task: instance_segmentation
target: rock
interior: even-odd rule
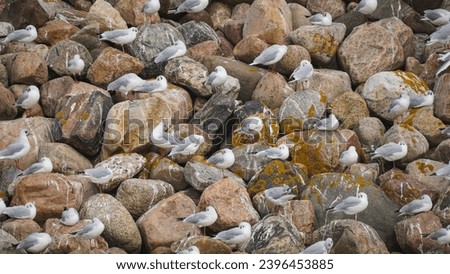
[[[450,187],[448,187],[443,191],[442,191],[440,196],[434,206],[434,210],[436,214],[440,219],[443,224],[448,224],[450,223],[450,219],[449,215],[450,211],[449,203],[450,199]]]
[[[77,210],[85,198],[84,193],[83,184],[77,180],[72,180],[61,174],[51,173],[38,173],[22,177],[17,183],[14,190],[14,195],[10,205],[23,205],[28,202],[33,201],[37,209],[36,217],[33,219],[37,222],[42,224],[49,218],[60,218],[64,207],[73,207]]]
[[[435,249],[447,249],[447,253],[449,251],[448,247],[438,245],[436,241],[421,235],[425,234],[429,234],[433,232],[442,227],[438,217],[429,211],[425,213],[421,213],[417,215],[410,218],[405,219],[396,224],[395,229],[397,240],[403,252],[411,254],[412,253],[427,253]]]
[[[305,25],[309,25],[310,23],[307,17],[311,16],[311,12],[308,9],[301,5],[296,3],[288,3],[290,10],[291,8],[293,30],[295,30],[300,27]]]
[[[407,165],[405,169],[406,173],[410,175],[414,178],[421,179],[421,177],[431,175],[437,170],[445,165],[445,164],[440,162],[424,158],[422,158],[411,162]]]
[[[399,207],[391,201],[377,185],[361,177],[355,177],[349,174],[329,173],[323,173],[311,177],[307,185],[302,192],[300,198],[303,199],[309,199],[313,203],[316,218],[315,227],[322,227],[325,223],[325,219],[329,225],[325,228],[325,232],[343,221],[346,227],[348,221],[338,219],[354,219],[353,215],[344,215],[344,213],[327,213],[326,209],[330,207],[331,204],[335,205],[337,200],[341,200],[355,195],[357,189],[361,192],[367,193],[369,205],[365,210],[358,214],[357,219],[376,230],[373,235],[378,235],[390,250],[395,250],[397,247],[393,227],[396,223],[398,218],[395,212]],[[338,239],[333,238],[336,244]],[[312,236],[316,239],[323,238]],[[334,219],[339,223],[334,223]],[[337,228],[336,231],[342,231]],[[382,216],[379,212],[383,212]],[[334,226],[330,226],[333,222]],[[372,241],[375,243],[380,241]]]
[[[52,242],[48,248],[49,252],[52,254],[98,254],[106,252],[108,248],[108,244],[102,236],[100,236],[92,240],[77,236],[68,234],[55,235],[57,236],[52,237]]]
[[[369,111],[365,101],[360,95],[356,93],[351,91],[343,94],[334,100],[330,105],[333,113],[337,118],[338,120],[345,121],[339,126],[342,128],[353,128],[357,127],[361,119],[369,118]]]
[[[222,23],[227,19],[231,18],[231,8],[227,5],[223,3],[217,2],[212,2],[206,9],[211,18],[213,25],[213,30],[217,30]]]
[[[432,107],[421,107],[423,108],[410,109],[407,113],[402,123],[410,126],[416,129],[426,138],[430,145],[430,146],[434,147],[438,145],[442,142],[445,137],[441,133],[441,129],[445,127],[444,123],[433,115],[433,111]]]
[[[255,156],[256,152],[267,148],[269,147],[265,145],[256,144],[252,145],[246,145],[237,147],[232,149],[235,156],[235,163],[230,169],[232,172],[239,176],[245,181],[249,181],[256,173],[259,170],[266,164],[271,160],[269,159],[263,158]]]
[[[337,51],[339,46],[344,39],[345,35],[346,25],[339,23],[334,23],[330,26],[310,25],[302,26],[291,32],[289,36],[292,40],[294,44],[301,45],[309,51],[312,61],[321,65],[327,64],[331,62]]]
[[[32,233],[41,231],[41,226],[40,228],[39,224],[32,220],[28,219],[8,219],[8,220],[2,223],[2,229],[6,232],[10,234],[16,239],[20,241],[24,239]]]
[[[326,97],[328,103],[332,103],[339,97],[345,93],[353,92],[350,78],[348,74],[344,72],[339,70],[323,69],[314,69],[313,75],[310,81],[310,89],[322,92]]]
[[[223,27],[221,29],[223,32],[225,36],[231,43],[231,44],[236,45],[243,39],[243,30],[245,22],[244,18],[239,20],[227,20],[223,23]]]
[[[365,100],[370,110],[375,113],[375,115],[389,121],[393,121],[397,115],[389,113],[389,109],[392,102],[399,97],[402,93],[406,93],[410,96],[420,94],[424,94],[428,89],[426,83],[415,75],[411,73],[400,71],[388,71],[384,72],[380,72],[373,75],[366,81],[360,94]]]
[[[241,40],[237,43],[233,50],[233,54],[237,59],[246,63],[251,63],[259,54],[269,46],[266,42],[259,38],[255,36],[248,36]]]
[[[186,55],[190,58],[198,62],[202,63],[205,56],[211,56],[213,55],[220,56],[224,55],[223,51],[219,44],[215,41],[209,40],[207,40],[189,48],[187,51]]]
[[[343,15],[346,11],[344,2],[340,0],[334,0],[330,1],[324,0],[310,0],[309,2],[308,0],[306,7],[312,14],[319,13],[329,12],[332,16],[332,18],[337,18]]]
[[[419,60],[414,57],[407,57],[405,65],[405,71],[410,72],[418,76],[425,81],[428,85],[432,85],[436,79],[435,80],[436,73],[440,65],[438,59],[438,55],[434,54],[427,58],[424,64],[421,64]]]
[[[142,70],[144,68],[144,64],[138,59],[119,50],[109,47],[107,47],[102,51],[98,57],[92,64],[89,68],[86,76],[89,81],[93,84],[101,87],[106,88],[109,83],[115,80],[121,76],[127,73],[134,73],[139,74]]]
[[[53,168],[53,173],[72,174],[77,174],[83,172],[85,169],[92,168],[92,165],[89,160],[69,145],[62,143],[54,143],[51,142],[43,144],[39,147],[39,153],[38,158],[47,157],[52,160]]]
[[[0,84],[0,98],[4,98],[0,102],[0,120],[9,120],[14,119],[17,115],[18,112],[17,107],[14,107],[15,99],[13,93],[9,90],[2,84]]]
[[[84,94],[77,96],[72,96],[56,115],[62,131],[62,141],[72,146],[85,155],[92,156],[96,155],[100,150],[103,139],[103,124],[106,118],[107,113],[113,105],[112,99],[108,96],[105,96],[101,91],[97,91],[90,94]]]
[[[273,109],[281,107],[285,99],[294,93],[294,90],[289,86],[284,77],[277,73],[268,72],[264,75],[258,83],[254,91],[252,96],[252,100],[258,100],[269,108]]]
[[[38,29],[38,37],[35,42],[42,43],[52,45],[70,38],[70,36],[77,32],[77,28],[69,23],[63,20],[54,20],[50,21],[47,21],[44,26]]]
[[[0,252],[3,254],[25,254],[27,253],[23,250],[17,250],[14,246],[18,244],[18,242],[13,236],[2,229],[0,229]]]
[[[347,36],[357,27],[361,25],[362,25],[368,21],[367,17],[363,14],[352,10],[348,12],[332,21],[336,23],[341,23],[345,25],[346,27],[346,31],[345,36]]]
[[[296,92],[284,100],[281,106],[278,114],[282,131],[282,132],[289,133],[297,129],[303,129],[308,127],[308,120],[320,118],[325,113],[326,107],[326,97],[323,93],[313,90],[307,90],[300,92]]]
[[[9,86],[8,83],[8,72],[6,68],[3,64],[0,63],[0,82],[4,87]]]
[[[386,243],[382,236],[372,227],[370,225],[363,222],[351,220],[334,220],[327,225],[320,228],[313,233],[314,242],[318,241],[327,237],[332,237],[334,245],[331,253],[340,254],[388,254],[389,252],[386,244],[394,244],[392,243]]]
[[[386,130],[384,125],[378,118],[372,117],[365,117],[360,120],[354,129],[355,133],[357,134],[360,141],[363,146],[371,150],[371,148],[381,146],[383,143],[383,137]]]
[[[268,215],[252,227],[252,234],[249,241],[241,248],[246,252],[252,254],[296,254],[304,247],[303,238],[295,227],[287,218],[282,215]]]
[[[270,44],[285,44],[288,36],[292,29],[292,15],[288,5],[284,0],[257,0],[252,3],[245,20],[243,31],[243,37],[247,37],[253,35],[257,36],[261,39]]]
[[[246,221],[251,224],[258,222],[260,218],[258,214],[252,205],[251,200],[247,192],[245,187],[231,179],[226,178],[216,182],[205,189],[202,194],[198,206],[201,208],[205,208],[212,205],[215,209],[219,217],[215,223],[209,227],[212,231],[217,232],[234,227],[238,226],[240,222]],[[239,208],[239,210],[230,210],[230,208]]]
[[[188,223],[178,221],[177,218],[183,218],[197,211],[195,204],[191,199],[181,192],[179,192],[161,201],[154,206],[140,217],[136,222],[142,236],[144,246],[147,252],[151,252],[158,247],[170,247],[173,243],[186,237],[186,235],[200,234],[200,229]],[[171,229],[167,229],[169,226]]]
[[[308,50],[301,46],[297,45],[288,45],[288,49],[286,53],[280,61],[273,65],[276,71],[288,77],[289,77],[298,66],[302,60],[306,60],[311,61],[311,58]],[[339,83],[335,83],[336,85]]]
[[[187,182],[195,189],[201,192],[211,185],[222,179],[228,178],[240,184],[245,185],[244,181],[233,173],[227,170],[221,169],[213,166],[209,166],[205,164],[194,162],[195,163],[188,162],[184,169],[184,177]]]
[[[302,235],[304,239],[305,243],[310,243],[311,241],[312,234],[314,230],[314,222],[315,218],[314,211],[314,206],[310,200],[292,200],[286,206],[281,208],[279,214],[283,216],[288,216],[292,219],[290,221]]]
[[[149,179],[158,180],[163,180],[173,186],[175,193],[188,187],[188,185],[184,178],[184,168],[179,165],[171,160],[165,157],[160,156],[155,153],[149,153],[146,157],[147,160],[146,165],[146,169],[150,171],[149,175]]]
[[[249,182],[247,186],[247,190],[251,197],[259,192],[263,191],[272,187],[279,186],[287,185],[291,187],[296,187],[291,193],[297,194],[301,192],[306,183],[308,179],[307,172],[305,169],[305,167],[291,162],[279,160],[272,160],[268,163],[255,174]]]
[[[11,23],[7,22],[0,22],[0,35],[1,37],[5,37],[9,34],[12,33],[15,29],[14,27]]]
[[[149,15],[144,14],[141,9],[144,5],[146,1],[144,0],[133,1],[131,0],[120,0],[113,6],[117,10],[128,25],[136,26],[141,25],[144,23],[151,24],[158,23],[161,21],[160,17],[158,13],[156,13]]]
[[[338,50],[338,60],[345,71],[350,75],[353,84],[359,84],[366,81],[372,75],[378,72],[394,70],[400,68],[403,64],[406,57],[412,55],[413,34],[410,28],[405,25],[397,18],[390,18],[381,20],[375,23],[363,25],[355,29],[340,46]],[[376,37],[371,34],[377,33]],[[377,55],[377,59],[372,58]]]
[[[378,164],[375,163],[367,164],[356,163],[350,167],[348,173],[356,177],[362,177],[367,180],[373,183],[377,181],[378,176],[380,172],[380,168]]]
[[[437,160],[447,163],[450,161],[450,139],[447,139],[443,141],[436,147],[434,154]]]
[[[195,235],[181,240],[173,243],[171,246],[171,250],[175,253],[182,250],[189,248],[191,246],[196,246],[199,250],[201,254],[230,254],[232,251],[230,247],[222,241],[213,239],[205,236]]]
[[[447,112],[450,107],[449,91],[450,83],[450,74],[445,74],[438,78],[434,90],[434,113],[436,117],[440,119],[447,124],[450,123],[450,114]]]
[[[205,41],[212,40],[219,44],[219,38],[215,32],[207,23],[203,22],[189,21],[189,22],[182,24],[178,29],[185,41],[186,47],[190,47]]]
[[[93,60],[88,50],[83,45],[71,40],[66,40],[59,42],[54,44],[50,49],[46,59],[47,64],[49,68],[57,74],[61,76],[67,75],[72,76],[67,69],[67,65],[69,61],[75,54],[79,54],[81,59],[85,62],[85,67],[81,74],[83,78],[91,64],[92,64]]]
[[[0,21],[10,22],[16,29],[26,25],[31,22],[37,27],[41,26],[51,18],[52,14],[52,4],[55,6],[60,6],[65,3],[59,1],[55,4],[54,2],[45,2],[34,0],[26,0],[18,2],[13,1],[4,6],[4,7],[0,13]]]
[[[47,66],[44,60],[37,53],[31,52],[20,52],[15,54],[11,62],[6,65],[8,72],[9,70],[9,84],[39,85],[44,84],[48,79],[48,71]]]
[[[136,220],[150,208],[160,201],[174,194],[174,190],[172,186],[164,181],[158,180],[129,179],[122,182],[118,189],[115,197],[130,213]]]
[[[87,25],[80,29],[78,32],[71,36],[70,40],[72,40],[79,43],[83,45],[90,51],[92,51],[101,47],[102,45],[102,41],[100,41],[99,37],[100,29],[98,24],[90,24],[92,25]]]
[[[115,246],[121,248],[129,253],[136,253],[140,251],[142,242],[141,236],[137,227],[131,215],[122,204],[113,197],[107,194],[98,194],[89,198],[83,205],[80,211],[80,216],[83,218],[87,218],[91,219],[95,217],[99,218],[105,226],[105,228],[102,234],[103,236],[110,246]]]
[[[91,7],[85,18],[87,24],[98,24],[100,29],[100,33],[111,30],[118,29],[124,29],[128,27],[125,21],[117,10],[113,8],[111,4],[104,0],[95,1]]]
[[[204,83],[207,79],[208,75],[208,71],[206,67],[199,63],[193,60],[188,57],[182,57],[176,58],[168,61],[166,66],[164,74],[167,78],[169,82],[183,86],[184,86],[189,90],[193,92],[196,96],[207,97],[212,96],[212,91],[210,86],[205,86]]]

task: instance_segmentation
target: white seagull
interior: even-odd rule
[[[437,170],[436,171],[436,172],[432,174],[437,176],[445,178],[446,180],[450,180],[450,160],[447,165],[445,165]]]
[[[355,9],[356,11],[366,15],[368,15],[372,13],[376,10],[378,2],[376,1],[378,0],[361,0]]]
[[[436,76],[438,76],[450,66],[450,51],[445,51],[447,52],[440,53],[439,52],[438,57],[439,55],[438,60],[443,63],[439,68],[436,73]]]
[[[288,47],[285,45],[279,45],[275,44],[267,48],[261,52],[259,56],[254,59],[254,61],[249,65],[256,65],[260,64],[269,66],[274,64],[281,60],[286,53],[287,53]]]
[[[155,79],[157,80],[144,81],[138,86],[134,89],[134,91],[139,92],[149,92],[147,93],[154,92],[159,92],[167,90],[168,85],[166,77],[162,75],[160,75]]]
[[[326,240],[320,241],[317,242],[311,245],[307,248],[300,253],[302,254],[328,254],[333,245],[333,241],[332,238],[327,238]]]
[[[300,81],[302,84],[302,89],[303,87],[303,83],[306,83],[306,87],[307,89],[309,85],[309,81],[313,75],[314,69],[311,63],[307,60],[302,60],[299,65],[290,76],[289,79],[289,83]]]
[[[241,122],[241,131],[243,131],[245,133],[255,135],[253,134],[260,133],[263,128],[263,122],[261,118],[255,116],[251,116],[246,118]]]
[[[225,68],[221,66],[216,66],[215,70],[209,74],[207,81],[206,80],[205,85],[210,85],[214,88],[222,85],[226,82],[228,76],[227,72]]]
[[[20,29],[13,32],[7,35],[5,39],[3,41],[4,44],[14,41],[28,43],[34,41],[37,37],[37,33],[36,29],[33,25],[29,25],[24,29]]]
[[[42,157],[39,161],[38,163],[35,163],[30,166],[20,173],[19,175],[22,176],[38,173],[47,173],[52,172],[53,168],[53,165],[51,160],[47,157]]]
[[[279,147],[265,149],[260,151],[255,154],[256,157],[266,157],[270,159],[275,159],[286,160],[289,156],[289,149],[286,144],[282,144],[278,146]]]
[[[67,208],[65,207],[63,212],[62,213],[61,217],[60,222],[61,223],[67,226],[72,226],[78,223],[79,219],[79,214],[75,208]]]
[[[139,77],[139,76],[134,73],[128,73],[118,78],[112,82],[107,86],[107,90],[111,90],[116,91],[123,92],[126,96],[128,92],[134,91],[134,89],[143,84],[145,81]]]
[[[399,216],[406,215],[412,215],[423,212],[426,212],[432,209],[432,202],[430,197],[426,194],[424,194],[418,199],[416,199],[405,205],[401,208],[400,208],[398,212],[400,213]]]
[[[398,116],[401,114],[402,114],[408,110],[410,106],[410,97],[407,93],[403,93],[391,103],[388,111],[390,115],[391,114],[392,114],[397,117]]]
[[[432,233],[431,233],[425,237],[438,241],[436,242],[441,245],[447,244],[450,244],[450,225],[449,225],[445,228],[440,228]]]
[[[157,53],[155,60],[153,61],[157,64],[170,60],[174,58],[182,56],[186,53],[187,49],[185,44],[182,40],[177,40],[174,44],[167,47],[162,51],[158,54]]]
[[[204,137],[200,135],[194,134],[192,134],[183,139],[183,141],[179,144],[172,148],[172,149],[168,156],[172,156],[180,154],[181,155],[185,155],[185,156],[194,154],[198,149],[200,146],[204,141]]]
[[[178,139],[175,135],[170,134],[164,131],[164,124],[162,120],[152,131],[150,135],[150,139],[153,145],[154,145],[161,148],[173,148],[177,145],[182,143],[182,141]]]
[[[108,183],[111,178],[112,178],[113,174],[112,170],[108,167],[104,165],[100,165],[94,168],[84,170],[84,174],[81,175],[88,178],[94,183],[97,184],[103,184]]]
[[[318,13],[313,15],[308,18],[311,24],[316,25],[328,26],[332,25],[332,17],[330,13],[326,12],[324,13]]]
[[[124,29],[118,29],[110,31],[106,31],[101,34],[101,36],[100,40],[106,40],[111,42],[117,44],[121,45],[122,49],[123,52],[124,50],[124,45],[130,43],[134,41],[139,30],[135,27],[130,27],[132,28]]]
[[[199,251],[198,247],[194,246],[190,246],[190,247],[184,250],[178,251],[177,254],[200,254],[200,249]]]
[[[447,24],[440,26],[436,31],[429,35],[427,43],[427,45],[435,43],[435,42],[447,40],[450,38],[450,25],[448,22]]]
[[[350,146],[349,148],[341,153],[339,159],[339,163],[344,167],[348,167],[358,162],[358,152],[357,154],[356,149],[354,146]]]
[[[35,232],[30,234],[17,245],[16,249],[23,249],[30,253],[38,253],[44,250],[49,246],[52,241],[52,240],[51,236],[47,233],[42,232],[42,233]]]
[[[290,200],[296,197],[296,195],[292,194],[292,190],[297,187],[295,186],[291,187],[287,185],[283,185],[285,186],[276,186],[265,190],[264,193],[265,198],[273,203],[273,204],[278,205],[284,205]]]
[[[0,151],[0,160],[17,160],[26,155],[30,150],[30,145],[29,141],[27,137],[29,133],[28,129],[22,129],[17,140],[14,142],[9,144],[7,147]]]
[[[440,8],[437,9],[427,10],[424,11],[424,17],[420,20],[428,21],[432,23],[433,25],[437,26],[441,26],[446,24],[449,23],[450,17],[450,12],[444,9]]]
[[[29,202],[24,205],[12,206],[14,207],[8,207],[4,210],[3,214],[7,215],[11,218],[18,219],[34,219],[36,215],[36,208],[34,204],[35,203]]]
[[[406,143],[402,141],[401,141],[397,143],[390,142],[376,149],[373,153],[371,160],[377,159],[378,158],[382,158],[387,161],[395,161],[403,158],[407,155],[408,149],[408,147]]]
[[[101,235],[105,227],[103,223],[97,218],[93,218],[91,223],[82,228],[81,230],[77,231],[75,235],[78,236],[89,239],[94,239]]]
[[[40,98],[40,94],[39,90],[36,86],[32,85],[30,85],[20,96],[17,100],[14,105],[19,106],[24,109],[29,109],[38,103]]]
[[[4,210],[6,209],[6,205],[3,199],[1,197],[0,199],[0,215],[3,214]]]
[[[338,119],[335,116],[334,114],[330,114],[328,118],[321,119],[321,120],[314,124],[314,127],[318,129],[318,130],[329,131],[333,131],[339,128],[339,123]]]
[[[251,234],[251,225],[247,222],[241,222],[238,227],[232,228],[231,229],[219,232],[213,239],[220,240],[226,243],[227,244],[241,244],[248,240],[250,238]]]
[[[235,156],[232,150],[227,148],[226,148],[216,152],[216,153],[206,160],[210,163],[220,168],[225,169],[229,168],[230,167],[234,164],[235,160]]]
[[[441,130],[441,134],[444,135],[450,136],[450,126],[446,128],[442,128]]]
[[[191,13],[197,13],[204,10],[207,6],[208,6],[209,2],[208,0],[186,0],[175,10],[170,10],[169,9],[168,14],[175,14],[184,12]]]
[[[144,5],[141,9],[141,13],[142,12],[146,14],[153,14],[159,11],[160,7],[160,1],[158,0],[146,0],[145,4]]]
[[[68,72],[72,74],[73,75],[75,80],[76,80],[76,74],[81,75],[81,73],[83,70],[85,66],[85,62],[81,58],[79,54],[75,54],[72,59],[71,58],[68,62],[67,68]]]
[[[348,197],[340,202],[340,203],[334,206],[327,209],[328,210],[332,210],[333,213],[338,212],[344,212],[344,214],[349,215],[355,215],[355,221],[357,218],[357,214],[361,212],[366,209],[368,205],[368,201],[367,194],[363,192],[359,192],[356,196],[352,196]]]
[[[205,228],[215,223],[218,217],[216,210],[212,206],[208,206],[204,211],[199,211],[201,212],[194,213],[184,218],[178,218],[178,220],[182,220],[183,222],[192,224],[200,228]]]
[[[433,105],[434,99],[434,95],[433,91],[429,90],[424,93],[426,94],[419,94],[411,96],[410,97],[410,107],[414,108],[418,108],[422,107],[429,106]]]

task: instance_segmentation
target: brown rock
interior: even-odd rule
[[[223,3],[217,2],[212,2],[206,9],[211,18],[212,22],[212,27],[216,30],[225,20],[230,18],[231,16],[231,10],[229,6]]]
[[[158,12],[150,15],[147,15],[142,12],[141,13],[141,9],[144,5],[146,1],[144,0],[118,0],[114,6],[115,9],[117,10],[128,25],[136,26],[140,25],[144,23],[152,24],[156,23],[160,23],[161,20]]]
[[[209,186],[213,184],[222,179],[227,178],[242,185],[245,185],[244,181],[233,173],[227,170],[222,169],[202,163],[198,162],[187,162],[184,171],[184,177],[187,182],[195,189],[201,192]]]
[[[311,239],[314,228],[314,221],[315,217],[313,203],[309,200],[293,200],[288,203],[288,206],[282,208],[279,213],[285,216],[292,216],[291,223],[296,227],[299,232],[304,234],[303,238],[304,238],[306,243],[311,243]]]
[[[443,141],[445,137],[441,133],[441,129],[445,127],[444,123],[433,115],[433,106],[428,106],[430,107],[425,107],[413,109],[410,109],[404,117],[402,123],[410,126],[418,130],[427,140],[432,147],[439,145]]]
[[[51,142],[43,144],[39,147],[39,154],[38,158],[47,157],[52,160],[53,168],[53,173],[72,174],[77,174],[83,172],[85,169],[92,168],[92,165],[90,161],[69,145],[62,143],[54,143]]]
[[[343,94],[334,100],[330,105],[333,113],[340,121],[345,121],[339,126],[342,128],[348,128],[352,129],[358,125],[360,120],[364,119],[369,117],[369,111],[366,104],[365,100],[358,94],[351,91]]]
[[[450,98],[449,94],[450,86],[450,74],[443,74],[437,81],[434,90],[434,112],[437,117],[447,124],[450,123],[450,114],[448,110],[450,109]]]
[[[441,191],[441,194],[439,198],[436,202],[434,208],[435,213],[439,216],[440,219],[443,224],[449,224],[450,222],[450,207],[448,206],[448,202],[450,198],[450,186],[449,186],[443,191]]]
[[[319,13],[329,12],[332,16],[332,18],[337,18],[343,15],[346,11],[345,3],[343,1],[339,0],[309,0],[306,5],[306,7],[312,14]]]
[[[234,20],[228,19],[230,20],[225,20],[221,26],[220,30],[222,31],[229,42],[234,45],[237,45],[243,38],[244,19],[238,20]]]
[[[250,8],[250,4],[248,4],[254,1],[247,1],[247,3],[243,3],[241,2],[243,1],[238,1],[242,3],[236,3],[237,4],[233,7],[232,12],[231,19],[236,20],[245,20],[247,14]]]
[[[290,8],[284,0],[257,0],[252,3],[245,20],[243,31],[243,37],[255,35],[269,44],[285,44],[289,34],[292,30],[292,16]]]
[[[4,87],[8,86],[8,72],[5,66],[1,63],[0,64],[0,82]]]
[[[323,93],[326,97],[328,103],[333,103],[337,98],[345,93],[353,92],[349,75],[345,72],[339,70],[323,69],[315,69],[312,77],[310,81],[310,89],[319,91]]]
[[[13,107],[15,100],[13,93],[1,84],[0,85],[0,98],[3,98],[0,102],[0,120],[9,120],[14,119],[17,115],[18,112],[16,107]]]
[[[105,252],[108,248],[108,244],[102,236],[97,237],[97,238],[92,240],[77,236],[68,234],[55,235],[52,242],[48,248],[49,252],[53,254],[69,254],[73,253],[80,254],[97,254]]]
[[[28,219],[9,219],[2,223],[2,229],[13,236],[19,241],[23,240],[24,239],[29,235],[32,233],[41,231],[41,226],[40,228],[39,224],[32,220]]]
[[[92,222],[90,221],[92,220],[84,219],[79,220],[79,222],[72,226],[67,226],[61,223],[61,219],[59,218],[50,218],[45,221],[43,228],[44,231],[54,237],[58,235],[69,234],[74,234],[85,226]]]
[[[198,205],[201,208],[205,208],[208,206],[213,206],[218,214],[218,218],[216,222],[208,228],[216,232],[238,226],[240,222],[246,221],[253,224],[259,221],[259,215],[253,207],[249,196],[245,187],[238,183],[230,179],[226,178],[219,181],[206,188],[203,192]],[[229,210],[231,208],[239,208],[239,211]]]
[[[37,53],[31,52],[18,52],[14,57],[12,61],[10,66],[7,66],[9,72],[9,84],[41,85],[48,81],[48,71],[47,66],[44,60]]]
[[[450,162],[450,139],[445,139],[447,140],[442,141],[437,147],[434,153],[436,160],[438,160],[447,163],[449,160]]]
[[[257,100],[271,109],[279,108],[283,104],[284,100],[294,93],[294,91],[288,84],[283,76],[277,73],[268,72],[264,75],[258,83],[253,93],[252,98],[253,100]]]
[[[9,22],[14,25],[16,29],[26,25],[31,22],[37,27],[42,26],[46,22],[53,16],[51,6],[54,2],[49,3],[47,2],[42,2],[35,0],[26,0],[18,2],[9,2],[7,6],[6,4],[0,13],[0,20],[3,21]],[[60,2],[55,5],[57,7],[63,3]]]
[[[203,60],[204,56],[209,56],[214,55],[221,56],[222,54],[222,50],[216,41],[209,40],[197,44],[189,48],[186,55],[196,61],[201,63]]]
[[[239,41],[234,48],[233,51],[234,56],[239,60],[240,60],[246,63],[250,63],[264,50],[269,46],[266,42],[259,38],[255,36],[249,36]]]
[[[149,175],[149,179],[158,180],[163,180],[168,183],[172,185],[172,186],[176,192],[185,189],[188,185],[184,178],[184,168],[179,165],[173,161],[165,157],[163,157],[153,153],[146,156],[147,160],[146,167],[150,172]]]
[[[378,164],[373,163],[369,164],[365,164],[357,163],[350,167],[348,173],[356,177],[360,176],[369,181],[373,183],[375,183],[377,179],[380,172],[380,168]]]
[[[371,147],[378,147],[382,145],[384,140],[383,139],[384,134],[386,130],[384,125],[378,118],[372,117],[365,117],[367,118],[360,119],[354,130],[358,136],[360,141],[363,146],[369,148],[371,151]]]
[[[418,76],[422,79],[429,85],[433,83],[435,81],[436,73],[439,67],[438,55],[434,54],[433,54],[426,60],[424,64],[421,64],[419,60],[418,60],[414,57],[407,57],[406,60],[405,67],[405,71],[413,73]]]
[[[286,53],[280,61],[273,65],[275,70],[280,73],[288,77],[293,73],[293,72],[299,65],[302,60],[306,60],[311,61],[311,58],[308,50],[301,46],[297,45],[288,45],[288,49]],[[335,82],[335,86],[339,84]]]
[[[117,29],[124,29],[128,27],[125,21],[117,10],[113,8],[111,4],[104,0],[99,0],[94,3],[91,7],[85,19],[87,24],[98,24],[100,28],[100,32],[102,32]]]
[[[67,22],[63,20],[53,20],[45,23],[45,25],[38,29],[38,37],[35,42],[53,45],[59,42],[67,39],[79,30],[76,27]]]
[[[67,70],[67,65],[70,59],[72,59],[75,54],[79,54],[81,59],[85,62],[85,66],[81,74],[83,78],[91,64],[92,64],[93,60],[87,48],[81,44],[77,42],[67,39],[54,44],[50,49],[46,59],[49,68],[59,75],[61,76],[65,75],[74,76]],[[79,77],[79,75],[76,76]]]
[[[292,16],[293,31],[300,27],[305,25],[309,25],[310,21],[306,18],[310,16],[311,16],[311,12],[308,9],[301,5],[296,3],[288,3],[289,6],[291,10]]]
[[[209,237],[205,236],[195,235],[181,240],[173,243],[171,246],[171,250],[175,253],[182,250],[189,248],[191,246],[196,246],[199,250],[201,254],[230,254],[232,251],[230,247],[222,241],[213,239]]]

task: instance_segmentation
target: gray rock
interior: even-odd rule
[[[4,37],[15,30],[14,26],[10,23],[8,22],[0,22],[0,37]]]
[[[384,125],[378,118],[374,117],[367,117],[362,119],[361,119],[357,125],[354,130],[362,144],[365,147],[370,151],[374,147],[380,147],[383,143],[383,137],[386,130]]]
[[[434,210],[437,215],[438,215],[440,219],[442,224],[450,224],[450,186],[443,191],[442,191],[440,196],[436,202],[434,206]]]
[[[450,74],[443,74],[436,82],[434,90],[434,94],[435,98],[434,103],[434,112],[435,116],[442,120],[444,122],[448,124],[450,123],[450,114],[448,110],[450,107]]]
[[[443,161],[441,162],[448,163],[449,160],[450,162],[450,139],[445,139],[447,140],[442,141],[437,147],[434,153],[436,160]]]
[[[14,94],[9,90],[1,84],[0,85],[0,98],[2,98],[1,102],[0,103],[0,120],[9,120],[13,119],[17,116],[18,112],[18,108],[13,106],[15,102]]]
[[[96,24],[91,24],[83,27],[73,35],[69,39],[77,42],[85,47],[90,51],[92,51],[100,48],[102,43],[99,38],[99,33],[101,33],[98,25]]]
[[[154,160],[155,161],[151,160],[149,171],[150,169],[149,179],[158,180],[163,180],[168,183],[171,184],[175,191],[177,192],[186,188],[190,185],[185,181],[184,176],[184,168],[166,157],[156,156],[158,157]]]
[[[252,99],[259,101],[266,106],[271,109],[275,109],[280,107],[285,99],[294,93],[294,91],[289,85],[281,74],[277,73],[272,73],[270,72],[265,74],[258,83],[252,95]]]
[[[341,16],[332,21],[336,23],[341,23],[345,25],[346,29],[345,36],[348,36],[356,27],[361,25],[368,21],[367,17],[363,14],[355,11],[351,11],[345,13]]]
[[[0,63],[0,82],[4,87],[8,86],[8,72],[6,68],[3,64]]]
[[[16,249],[15,245],[19,244],[18,243],[18,242],[13,236],[2,229],[0,229],[0,252],[3,254],[26,254],[26,251],[22,249],[18,250]]]
[[[232,149],[235,156],[235,162],[231,168],[230,166],[230,170],[234,173],[242,177],[243,180],[248,181],[255,175],[257,171],[270,161],[270,159],[263,158],[254,156],[258,151],[269,148],[267,145],[253,144],[255,145],[245,145]]]
[[[219,38],[215,32],[207,23],[200,21],[191,21],[184,24],[177,28],[183,37],[187,47],[190,47],[205,41],[212,40],[219,44],[220,44]]]
[[[77,174],[83,172],[84,169],[92,168],[91,162],[85,157],[73,148],[65,143],[59,143],[49,142],[41,145],[39,149],[39,154],[38,158],[47,157],[52,160],[53,168],[53,172],[58,173],[67,174]]]
[[[89,52],[85,46],[81,44],[74,41],[68,40],[64,40],[51,47],[46,58],[47,66],[57,74],[61,76],[66,75],[73,76],[67,71],[67,66],[69,61],[75,54],[79,54],[81,59],[85,62],[85,66],[81,74],[83,76],[85,75],[93,60]]]

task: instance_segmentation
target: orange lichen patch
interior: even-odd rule
[[[61,125],[65,125],[67,122],[67,120],[66,119],[62,119],[59,121]]]
[[[63,117],[64,117],[64,112],[62,111],[58,112],[57,112],[55,116],[55,118],[59,119]]]
[[[414,129],[411,125],[403,123],[399,125],[400,127],[407,130],[407,131],[414,132]]]
[[[423,162],[416,161],[415,163],[417,167],[417,168],[420,172],[424,174],[431,173],[434,171],[434,166],[430,164],[427,164]]]
[[[323,150],[324,144],[322,141],[317,144],[309,144],[301,140],[294,148],[292,155],[292,161],[295,163],[299,163],[304,165],[307,167],[309,176],[326,172],[329,172],[333,170],[332,166],[326,162],[326,158],[323,154]]]
[[[322,104],[326,104],[327,102],[327,97],[321,90],[320,93],[320,101]]]
[[[281,122],[280,124],[281,132],[287,134],[291,133],[297,130],[299,130],[303,128],[303,122],[305,122],[301,119],[292,117],[285,117]]]
[[[89,113],[84,113],[82,114],[81,114],[80,118],[84,120],[86,120],[90,117]]]
[[[316,112],[316,108],[314,104],[311,104],[309,108],[308,109],[307,113],[307,117],[315,117],[316,115],[315,116]]]
[[[413,73],[397,70],[398,71],[394,71],[394,74],[402,79],[404,83],[412,89],[417,93],[425,94],[429,89],[429,88],[425,82]]]
[[[320,35],[322,34],[316,33],[313,35],[314,47],[311,48],[310,52],[313,53],[318,53],[325,54],[330,57],[335,55],[336,52],[339,45],[339,44],[334,37],[330,34]]]
[[[248,134],[240,130],[240,126],[234,130],[232,137],[232,146],[237,147],[244,144],[248,144],[259,143],[264,144],[275,145],[276,141],[277,141],[280,127],[277,121],[274,117],[269,117],[263,113],[259,113],[253,116],[258,117],[263,121],[263,127],[260,133]]]

